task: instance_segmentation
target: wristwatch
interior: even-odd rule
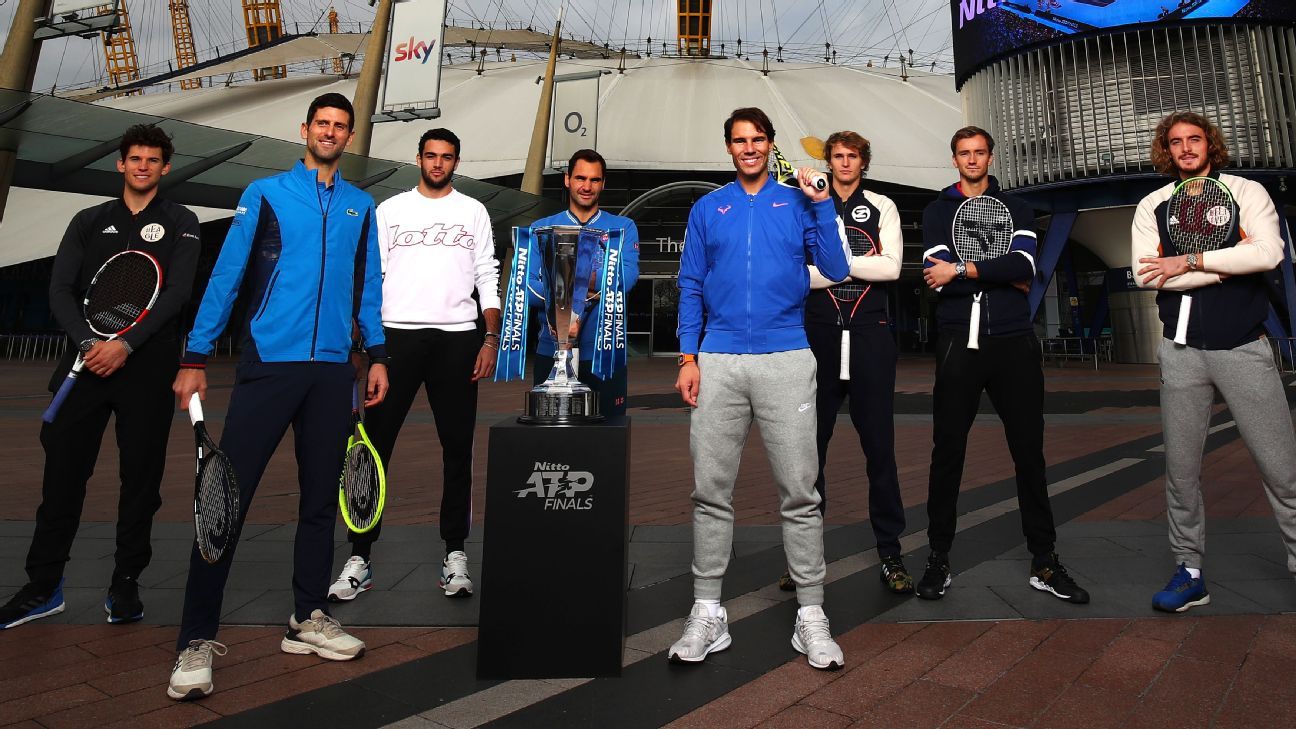
[[[685,354],[681,353],[678,357],[678,366],[682,367],[687,363],[692,363],[696,362],[696,354]]]
[[[959,280],[965,280],[967,272],[966,263],[960,261],[955,263],[956,278]]]
[[[1195,253],[1188,253],[1186,256],[1186,263],[1189,270],[1193,271],[1198,270],[1198,255]]]
[[[88,338],[79,342],[78,348],[81,353],[88,353],[95,345],[101,341],[99,338]]]

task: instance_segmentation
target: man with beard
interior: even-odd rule
[[[984,130],[970,125],[954,133],[950,143],[959,180],[945,189],[924,211],[925,281],[937,294],[938,356],[933,395],[933,443],[928,502],[930,552],[924,573],[915,590],[919,599],[941,599],[952,581],[949,554],[956,532],[957,506],[970,430],[985,390],[1002,422],[1016,473],[1016,487],[1023,531],[1032,559],[1028,585],[1072,604],[1088,604],[1089,596],[1070,576],[1055,554],[1056,530],[1048,494],[1043,443],[1043,373],[1026,290],[1035,273],[1036,234],[1031,229],[1034,213],[1024,201],[1001,191],[997,179],[987,172],[993,160],[993,138]],[[1007,254],[969,263],[955,258],[952,230],[957,211],[965,200],[983,195],[991,196],[1003,203],[1012,216],[1012,240]],[[975,296],[981,302],[979,317],[973,315]]]
[[[294,610],[280,645],[283,652],[343,661],[361,657],[365,643],[347,633],[327,611],[328,578],[331,568],[339,473],[351,428],[350,413],[355,370],[350,361],[353,328],[358,324],[371,360],[365,405],[378,404],[387,392],[386,353],[380,317],[381,282],[373,200],[368,194],[344,181],[338,171],[340,157],[354,135],[352,103],[344,96],[329,92],[313,100],[300,133],[306,144],[305,156],[289,171],[253,182],[242,195],[202,300],[173,388],[184,410],[195,392],[204,400],[207,388],[205,365],[227,323],[240,290],[250,293],[239,363],[220,444],[233,466],[240,489],[240,526],[266,466],[290,424],[294,430],[300,491],[293,574]],[[225,587],[237,543],[237,532],[216,564],[206,563],[195,544],[192,549],[175,665],[167,692],[172,699],[198,700],[212,693],[212,655],[224,655],[226,647],[215,641]]]
[[[1177,613],[1211,602],[1202,573],[1205,537],[1205,506],[1201,491],[1200,470],[1216,389],[1223,398],[1257,466],[1287,548],[1289,571],[1296,575],[1296,438],[1284,390],[1262,330],[1270,307],[1262,275],[1280,263],[1285,250],[1273,201],[1259,182],[1220,172],[1230,161],[1221,131],[1200,113],[1178,111],[1164,118],[1155,129],[1151,157],[1154,167],[1173,179],[1140,201],[1132,226],[1131,254],[1140,287],[1154,288],[1164,332],[1157,352],[1161,373],[1161,407],[1165,447],[1167,512],[1170,544],[1178,566],[1169,583],[1152,598],[1154,609]],[[1195,177],[1214,177],[1230,189],[1237,217],[1230,246],[1204,253],[1184,253],[1173,247],[1165,210],[1179,182]],[[1184,345],[1174,343],[1185,292],[1192,292]],[[1213,218],[1234,213],[1214,207],[1206,214]]]
[[[532,229],[548,226],[579,226],[606,231],[622,230],[620,262],[623,267],[624,292],[628,292],[635,284],[639,275],[637,226],[629,219],[600,209],[599,202],[606,178],[606,161],[593,149],[580,149],[572,155],[563,181],[569,196],[569,209],[533,222]],[[595,351],[596,325],[603,313],[604,301],[600,299],[588,302],[572,344],[579,353],[578,379],[599,394],[599,412],[605,416],[626,414],[627,368],[617,368],[606,380],[594,376],[592,364]],[[556,345],[554,333],[546,326],[541,329],[533,364],[533,385],[543,383],[553,368]],[[528,291],[535,304],[542,305],[549,293],[547,282],[543,280],[542,266],[537,265],[530,268]],[[604,249],[593,268],[592,276],[597,278],[607,254]],[[599,290],[598,281],[593,281],[590,290],[591,295],[597,297]]]
[[[191,211],[158,195],[158,186],[168,171],[174,148],[166,132],[152,125],[135,125],[122,136],[117,167],[126,182],[120,197],[80,211],[69,225],[57,252],[49,285],[51,310],[74,344],[57,366],[53,388],[61,385],[78,351],[85,353],[83,374],[52,422],[41,425],[40,440],[46,454],[41,500],[26,562],[29,581],[0,611],[0,630],[64,611],[63,574],[78,527],[87,488],[110,416],[115,416],[121,480],[114,570],[104,606],[109,624],[131,623],[143,619],[144,607],[138,593],[138,579],[152,558],[150,539],[153,516],[161,504],[160,490],[174,408],[169,387],[177,368],[181,310],[189,300],[200,251],[199,222]],[[140,250],[154,257],[162,270],[163,287],[149,315],[122,337],[105,342],[88,327],[80,304],[93,276],[108,259],[124,250]]]
[[[479,381],[494,374],[501,322],[498,270],[490,218],[483,204],[453,189],[452,178],[460,159],[460,140],[452,131],[437,127],[422,134],[417,161],[422,175],[417,187],[385,201],[377,208],[379,249],[383,273],[382,321],[391,362],[390,391],[384,402],[369,411],[366,427],[384,465],[389,468],[397,437],[421,384],[425,387],[443,454],[443,490],[440,514],[440,535],[446,546],[439,583],[446,597],[469,597],[473,592],[464,545],[471,525],[472,457]],[[370,552],[381,531],[381,520],[369,532],[348,534],[353,552],[328,592],[330,601],[350,600],[373,586]],[[479,325],[479,318],[486,320],[484,334]]]

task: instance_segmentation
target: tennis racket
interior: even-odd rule
[[[193,393],[188,409],[195,433],[197,450],[194,507],[195,533],[197,546],[202,557],[210,564],[216,563],[234,542],[240,517],[240,497],[236,474],[227,456],[215,445],[206,428],[199,394]]]
[[[871,283],[854,279],[849,279],[826,289],[837,311],[837,323],[841,330],[841,349],[839,379],[849,381],[850,345],[850,334],[849,325],[860,303],[871,288]],[[876,253],[876,246],[872,237],[866,232],[858,227],[847,225],[845,230],[852,257],[872,255]],[[849,314],[843,315],[844,307],[849,307]]]
[[[379,455],[369,438],[363,424],[363,409],[360,403],[358,382],[353,391],[353,408],[354,434],[349,438],[339,485],[339,509],[349,530],[355,533],[364,533],[373,529],[380,519],[385,503],[386,483],[384,469]]]
[[[94,275],[83,300],[83,314],[91,330],[106,341],[110,341],[129,331],[147,315],[156,301],[162,284],[162,270],[156,258],[142,251],[128,250],[111,256]],[[44,422],[52,423],[69,394],[84,365],[84,352],[77,356],[71,369],[42,417]]]
[[[965,263],[991,259],[1004,255],[1009,251],[1014,232],[1014,224],[1010,211],[1002,201],[986,194],[966,199],[959,207],[954,217],[951,236],[956,255]],[[978,291],[974,296],[970,316],[968,349],[979,349],[979,332],[982,292]]]
[[[777,181],[783,183],[790,181],[795,185],[796,169],[783,155],[776,144],[771,144],[771,165]],[[827,183],[826,176],[820,175],[813,179],[814,187],[818,190],[825,190]]]
[[[1166,222],[1169,238],[1179,254],[1199,254],[1227,247],[1232,240],[1237,218],[1236,204],[1227,186],[1217,179],[1206,177],[1195,177],[1183,181],[1176,187],[1167,203]],[[1182,345],[1187,344],[1187,330],[1190,317],[1192,296],[1183,292],[1173,342]]]

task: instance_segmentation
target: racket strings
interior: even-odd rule
[[[133,324],[150,305],[157,290],[159,282],[158,269],[151,259],[143,254],[125,255],[119,254],[103,267],[92,283],[85,299],[85,314],[87,321],[96,332],[105,335],[115,334]]]
[[[994,197],[978,196],[964,201],[956,214],[953,229],[953,241],[959,257],[965,261],[981,261],[1005,255],[1009,251],[1014,231],[1012,217],[1006,206]]]
[[[361,528],[368,526],[376,519],[380,484],[380,474],[378,465],[369,448],[364,443],[357,443],[347,451],[344,469],[343,488],[348,512],[354,525]]]
[[[239,506],[236,476],[228,459],[218,452],[209,451],[200,468],[196,507],[197,523],[197,538],[200,550],[204,556],[213,557],[212,561],[217,560],[232,540],[238,519]]]
[[[854,301],[864,294],[870,286],[869,282],[859,281],[851,278],[829,288],[830,293],[837,299],[841,301]],[[846,227],[846,236],[851,252],[851,257],[869,255],[874,249],[874,243],[867,233],[850,227]]]
[[[1219,249],[1226,246],[1231,238],[1235,219],[1234,202],[1228,190],[1221,184],[1209,178],[1185,181],[1171,197],[1167,206],[1168,231],[1175,246],[1181,252],[1205,252]]]

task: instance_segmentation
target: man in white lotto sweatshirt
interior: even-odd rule
[[[383,462],[389,469],[396,439],[421,384],[425,387],[443,453],[443,491],[440,513],[440,533],[446,547],[439,584],[447,597],[468,597],[473,593],[464,546],[471,523],[472,454],[479,380],[494,376],[501,320],[497,262],[490,219],[483,204],[453,189],[452,178],[460,158],[460,139],[451,131],[440,128],[424,132],[419,142],[418,164],[422,175],[417,187],[385,201],[377,209],[378,240],[384,278],[382,316],[391,363],[389,370],[390,390],[383,403],[367,410],[366,428]],[[373,586],[370,551],[381,530],[381,521],[370,532],[348,534],[353,551],[329,593],[330,601],[350,600]]]

